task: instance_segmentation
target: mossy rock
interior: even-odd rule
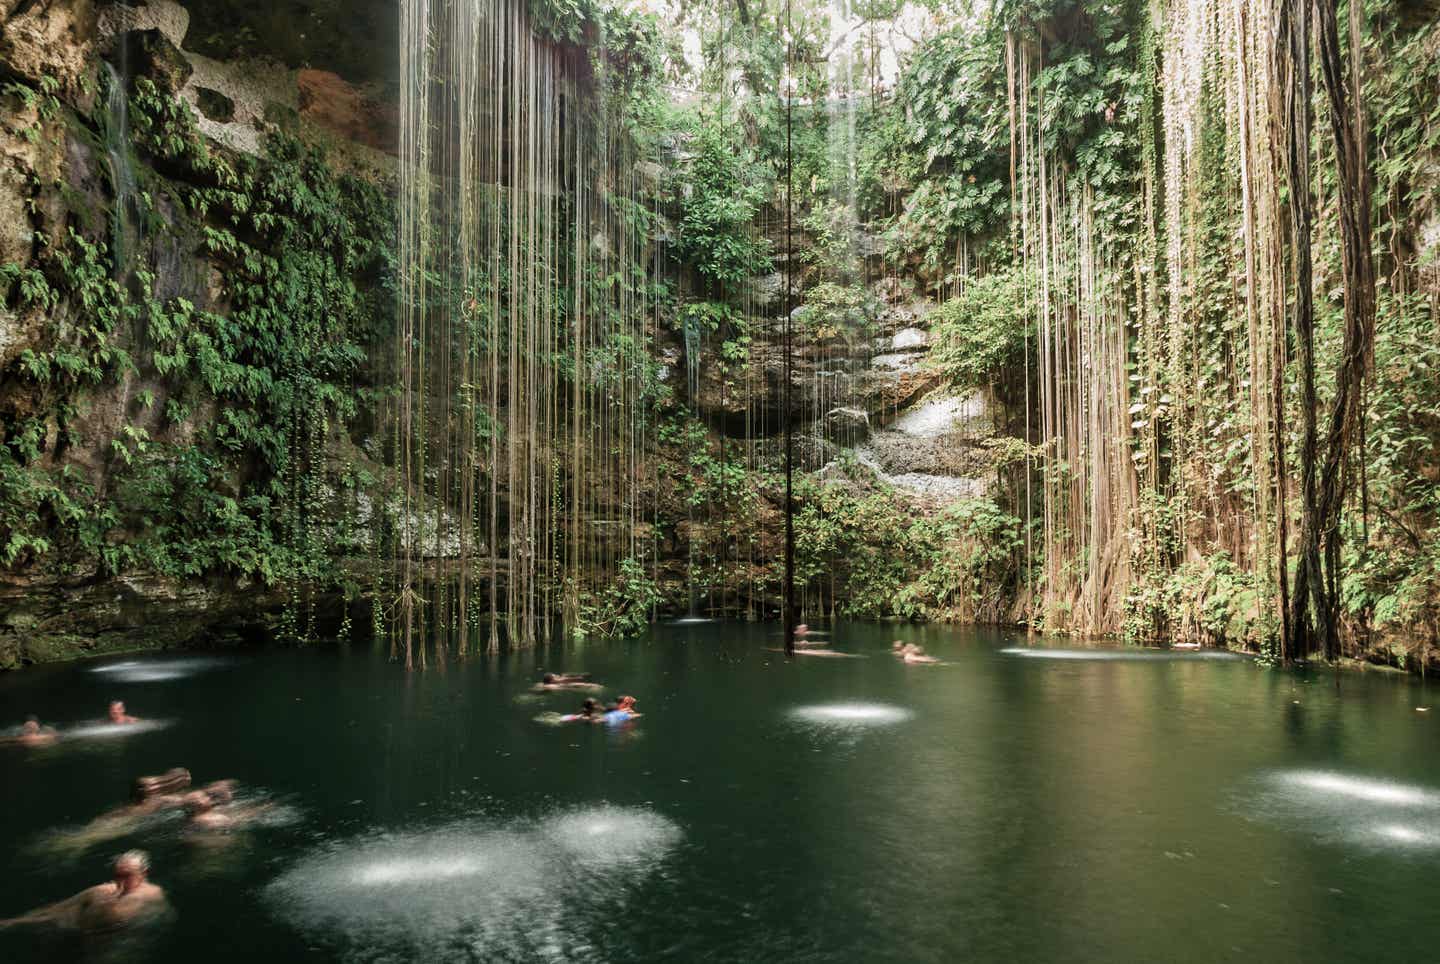
[[[194,68],[181,50],[173,44],[157,29],[129,32],[119,48],[132,76],[143,76],[154,82],[157,88],[168,94],[175,95],[184,88],[193,73]]]

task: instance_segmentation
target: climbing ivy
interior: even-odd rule
[[[34,410],[5,417],[0,455],[0,558],[8,566],[41,564],[114,573],[140,569],[178,577],[228,571],[269,582],[334,581],[333,553],[357,548],[355,533],[346,533],[332,496],[348,480],[329,463],[331,442],[368,393],[365,353],[389,329],[394,230],[392,205],[383,186],[334,172],[319,151],[283,134],[272,134],[262,157],[232,156],[209,147],[187,105],[140,77],[130,97],[134,139],[141,158],[154,166],[142,198],[154,220],[158,196],[175,208],[168,230],[196,242],[192,254],[209,262],[221,282],[206,304],[160,294],[159,279],[147,268],[117,264],[106,244],[68,227],[61,242],[44,237],[36,264],[0,266],[9,309],[44,311],[52,327],[41,350],[23,352],[11,373],[32,387]],[[142,386],[133,401],[145,413],[165,399],[157,421],[169,442],[137,424],[125,424],[110,445],[107,490],[101,494],[65,454],[74,414],[120,378]]]

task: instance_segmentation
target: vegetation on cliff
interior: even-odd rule
[[[669,18],[600,3],[536,0],[482,8],[535,36],[533,71],[481,89],[508,128],[484,130],[480,156],[432,137],[428,111],[483,75],[441,58],[421,85],[404,84],[410,150],[444,176],[405,182],[397,227],[392,187],[341,173],[304,141],[274,129],[258,158],[219,148],[163,76],[126,78],[139,188],[128,198],[105,148],[106,101],[33,77],[7,87],[12,137],[78,144],[61,175],[35,173],[33,256],[3,268],[8,310],[49,327],[7,365],[0,464],[0,551],[11,570],[42,565],[112,574],[140,567],[183,579],[222,571],[295,587],[332,580],[337,556],[416,560],[459,576],[437,576],[435,627],[489,626],[528,640],[537,613],[599,636],[632,632],[662,608],[773,616],[781,588],[784,434],[803,473],[795,502],[800,590],[808,614],[1023,622],[1045,630],[1243,646],[1283,660],[1346,651],[1419,666],[1440,646],[1440,397],[1435,388],[1439,45],[1434,17],[1399,0],[1301,10],[1288,1],[1145,5],[1123,0],[1027,0],[985,8],[869,2],[843,13],[813,0],[684,3]],[[907,485],[866,447],[928,393],[981,400],[987,427],[967,445],[960,496]],[[414,574],[373,585],[379,621],[430,597]],[[213,276],[180,283],[170,238],[180,238]],[[97,439],[85,406],[118,396],[127,410]],[[128,220],[148,239],[142,258],[115,250]],[[239,5],[207,4],[210,24],[246,19]]]

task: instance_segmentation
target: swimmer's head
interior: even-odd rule
[[[633,708],[636,703],[636,699],[632,696],[625,695],[627,696],[621,696],[617,704],[620,709],[628,709]]]
[[[904,649],[906,645],[903,640],[897,640],[892,641],[892,650],[898,652]]]
[[[127,714],[125,705],[123,701],[113,700],[108,705],[107,714],[109,719],[113,722],[120,722],[124,720]]]
[[[191,784],[191,774],[185,768],[175,767],[158,776],[143,776],[136,779],[132,795],[136,800],[141,801],[158,794],[179,792]]]
[[[582,712],[586,715],[592,715],[595,711],[599,709],[599,703],[593,698],[586,698],[582,705]]]
[[[230,779],[225,779],[210,783],[204,787],[203,791],[216,806],[228,804],[234,800],[234,791],[238,784],[236,780]]]
[[[114,878],[123,885],[127,882],[142,882],[150,869],[150,860],[148,854],[141,850],[129,850],[117,856],[112,865]]]
[[[215,803],[209,794],[203,791],[193,791],[184,796],[182,803],[187,813],[194,815],[206,812],[214,808]]]
[[[41,727],[37,716],[31,715],[27,717],[22,725],[22,733],[26,735],[35,735],[41,732]]]
[[[542,683],[549,685],[555,684],[559,680],[554,673],[545,673],[542,678]]]

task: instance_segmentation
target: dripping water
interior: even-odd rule
[[[115,199],[111,230],[114,276],[119,280],[127,276],[141,240],[141,230],[138,215],[139,189],[130,149],[130,132],[126,83],[127,54],[124,42],[119,45],[120,69],[103,60],[105,103],[103,125],[104,142],[112,189]]]

